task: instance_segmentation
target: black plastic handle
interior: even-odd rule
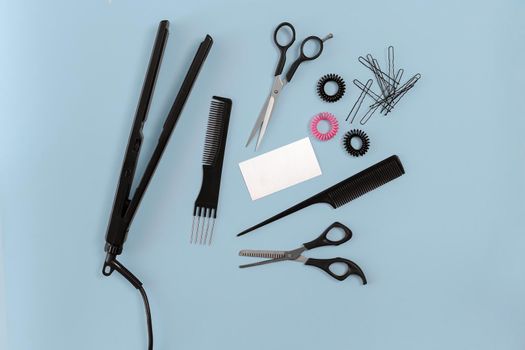
[[[363,285],[367,284],[366,278],[363,272],[359,266],[350,260],[339,257],[329,259],[319,259],[309,258],[305,263],[305,265],[313,266],[321,269],[337,280],[342,281],[351,275],[356,275],[360,277],[362,281]],[[346,265],[347,269],[343,274],[339,275],[330,270],[330,266],[337,263],[341,263]]]
[[[284,66],[286,62],[286,54],[289,47],[291,47],[295,40],[296,36],[295,28],[288,22],[281,22],[276,28],[274,32],[274,39],[275,45],[280,49],[280,55],[279,59],[278,64],[275,71],[274,76],[278,76],[282,73]],[[292,36],[290,40],[287,44],[283,45],[279,43],[277,36],[280,30],[285,27],[287,27],[292,31]]]
[[[313,240],[302,245],[308,250],[319,247],[328,246],[337,246],[346,242],[352,238],[352,231],[348,227],[344,225],[339,222],[335,222],[329,226],[320,236]],[[344,235],[341,239],[333,241],[328,238],[328,234],[334,229],[343,229]]]
[[[316,36],[309,36],[301,42],[300,51],[300,55],[296,61],[291,65],[286,75],[286,81],[290,82],[297,69],[302,62],[314,60],[320,56],[323,50],[323,40]],[[304,48],[308,41],[316,41],[319,43],[318,50],[315,54],[311,56],[307,56],[304,51]]]

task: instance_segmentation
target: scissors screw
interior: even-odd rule
[[[278,94],[278,90],[274,90],[274,94]]]

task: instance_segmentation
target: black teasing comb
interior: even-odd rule
[[[192,230],[190,238],[190,243],[211,244],[217,210],[223,161],[230,115],[232,103],[231,99],[214,96],[211,103],[208,122],[203,155],[203,178],[200,191],[194,205]]]
[[[395,154],[385,159],[321,192],[268,219],[239,233],[237,236],[241,236],[260,227],[284,217],[311,205],[319,203],[325,203],[329,204],[335,209],[399,177],[404,174],[404,169],[400,160]]]

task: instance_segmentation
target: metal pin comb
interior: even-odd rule
[[[401,162],[397,156],[393,155],[348,178],[325,190],[260,223],[241,232],[236,236],[241,236],[260,227],[284,217],[311,205],[319,203],[325,203],[329,204],[335,209],[399,177],[405,173]]]
[[[232,102],[229,98],[214,96],[211,103],[208,122],[203,155],[203,178],[201,188],[194,205],[192,230],[190,238],[190,243],[211,245],[217,213],[217,209],[223,161]]]

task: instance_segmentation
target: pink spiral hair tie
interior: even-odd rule
[[[310,126],[311,132],[315,138],[321,141],[326,141],[331,139],[337,134],[339,127],[338,122],[334,115],[330,113],[326,112],[322,112],[313,117]],[[320,132],[318,129],[318,124],[322,121],[327,121],[330,125],[329,130],[325,133]]]

